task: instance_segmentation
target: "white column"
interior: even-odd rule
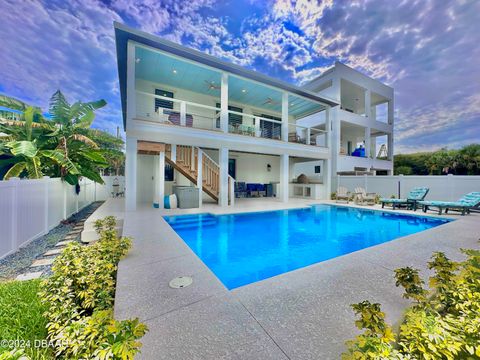
[[[171,144],[171,159],[173,162],[177,162],[176,161],[177,148],[175,144]]]
[[[185,101],[181,101],[180,104],[180,126],[186,126],[186,103]]]
[[[135,55],[135,47],[133,43],[129,41],[127,47],[127,115],[127,129],[128,127],[128,122],[132,120],[132,119],[136,117],[136,100],[135,77],[135,66],[136,62]]]
[[[393,125],[394,123],[394,100],[392,99],[388,101],[388,124]]]
[[[199,207],[201,207],[203,202],[203,152],[199,147],[198,151],[197,162],[197,187],[199,190]]]
[[[387,134],[387,146],[388,160],[393,161],[394,148],[393,143],[393,133],[389,134]]]
[[[365,127],[365,154],[367,158],[370,158],[371,142],[371,128],[367,127],[366,129]]]
[[[326,200],[330,200],[330,195],[332,191],[332,183],[334,182],[334,178],[332,174],[333,168],[333,162],[336,161],[338,154],[337,146],[339,145],[338,143],[335,147],[332,141],[333,132],[332,125],[332,114],[331,107],[327,105],[325,112],[325,128],[326,132],[325,137],[325,145],[328,147],[329,159],[323,161],[324,169],[324,173],[323,178],[326,185]]]
[[[257,137],[261,137],[260,128],[260,119],[256,117],[254,117],[255,125],[255,136]]]
[[[164,200],[165,178],[165,152],[161,151],[163,152],[160,152],[158,157],[157,172],[155,176],[156,177],[157,191],[156,196],[158,200],[159,208],[159,209],[163,209],[164,207]]]
[[[126,147],[125,170],[125,207],[126,211],[135,211],[137,203],[137,139],[127,135],[126,138]]]
[[[283,92],[282,97],[282,116],[281,135],[281,139],[288,142],[289,123],[288,116],[288,94],[287,92]]]
[[[365,115],[367,118],[371,118],[371,91],[368,89],[366,89],[365,92]]]
[[[228,93],[229,95],[228,86],[228,74],[224,72],[221,77],[221,96],[220,103],[221,107],[220,112],[220,129],[224,132],[228,132]]]
[[[289,155],[287,154],[282,154],[280,157],[280,186],[279,184],[280,190],[280,198],[282,202],[288,202],[289,196]]]
[[[219,149],[219,164],[220,168],[219,181],[219,205],[223,207],[228,206],[228,160],[229,152],[228,148],[223,147]]]

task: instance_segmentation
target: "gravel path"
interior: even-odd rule
[[[8,256],[0,261],[0,281],[15,278],[17,275],[32,271],[29,267],[35,259],[40,258],[47,251],[54,248],[57,243],[63,240],[66,235],[71,231],[76,224],[85,220],[96,209],[104,202],[95,202],[84,208],[78,213],[73,215],[53,229],[49,233],[34,240],[24,247],[20,248],[17,252]],[[43,276],[48,275],[50,271],[50,266],[42,266],[33,271],[43,271]],[[79,241],[79,236],[77,236],[77,241]]]

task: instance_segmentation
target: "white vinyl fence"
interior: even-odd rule
[[[393,194],[396,197],[405,198],[410,190],[416,187],[427,187],[430,189],[425,200],[434,200],[455,201],[467,193],[474,191],[480,191],[480,176],[457,176],[453,175],[439,176],[406,176],[402,175],[396,176],[337,176],[337,185],[345,187],[350,191],[354,191],[355,187],[361,187],[365,188],[367,192],[374,192],[383,197],[391,197]]]
[[[94,201],[106,200],[112,193],[112,183],[118,181],[120,190],[124,188],[124,176],[104,176],[105,185],[98,184],[83,178],[80,183],[80,193],[76,195],[74,186],[70,185],[58,178],[45,177],[41,179],[30,180],[24,179],[13,179],[6,181],[0,181],[0,259],[16,251],[38,237],[47,233],[65,219],[76,213]]]

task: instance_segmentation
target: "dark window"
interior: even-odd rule
[[[165,181],[173,181],[174,179],[174,170],[173,166],[169,164],[165,164]]]
[[[319,165],[314,167],[314,172],[317,174],[321,173],[321,166]]]
[[[159,107],[169,109],[173,109],[173,102],[171,101],[166,100],[157,98],[155,98],[155,113]],[[173,98],[174,96],[173,92],[170,92],[165,90],[159,89],[155,89],[155,95],[157,95],[165,97]]]
[[[228,120],[229,118],[229,125],[241,125],[242,123],[242,115],[235,114],[229,113]],[[238,107],[228,105],[228,110],[234,111],[236,112],[243,113],[243,109]],[[220,120],[221,119],[217,118],[216,123],[216,127],[220,129]],[[220,103],[216,103],[216,107],[219,108],[221,107]]]
[[[260,120],[260,128],[262,136],[262,137],[266,138],[279,139],[281,138],[281,124],[277,123],[275,123],[263,120]],[[271,120],[281,121],[281,118],[274,116],[265,114],[261,114],[260,116],[267,119],[273,119]]]
[[[236,159],[229,159],[228,168],[228,174],[234,178],[235,180],[236,178]]]

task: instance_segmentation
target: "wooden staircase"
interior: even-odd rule
[[[172,146],[167,143],[165,151],[165,160],[179,172],[198,187],[198,158],[199,148],[191,146],[180,145],[176,145],[176,161],[172,160]],[[220,170],[219,165],[203,152],[202,153],[202,190],[218,203],[219,197],[219,186]],[[229,189],[230,187],[231,178],[229,175]]]

